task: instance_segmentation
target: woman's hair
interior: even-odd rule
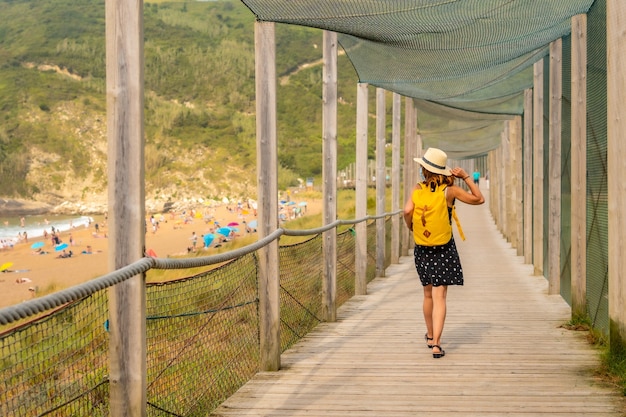
[[[422,172],[425,179],[424,182],[430,189],[430,190],[434,192],[438,186],[444,184],[450,186],[454,184],[454,176],[448,176],[441,174],[433,173],[422,167]]]

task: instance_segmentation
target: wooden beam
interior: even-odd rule
[[[262,239],[275,231],[278,227],[277,142],[276,113],[275,23],[255,21],[256,112],[258,199],[258,238]],[[259,268],[259,315],[260,337],[260,369],[264,371],[276,371],[280,369],[280,317],[278,239],[258,250]]]
[[[368,83],[358,83],[357,87],[356,146],[356,166],[355,203],[356,201],[355,214],[357,219],[367,216],[367,179],[368,125]],[[367,226],[366,222],[361,222],[355,225],[356,234],[355,255],[355,295],[365,295],[367,292],[367,279],[366,275],[367,267]]]
[[[533,174],[532,176],[533,163],[533,89],[526,89],[524,93],[523,140],[523,202],[524,242],[524,262],[530,265],[533,261],[533,221],[532,223],[533,209],[532,197],[533,191]]]
[[[626,55],[623,50],[626,43],[626,3],[622,0],[607,0],[607,119],[608,147],[607,151],[608,163],[608,209],[609,289],[608,293],[609,299],[610,345],[612,351],[618,354],[626,351],[626,310],[623,303],[626,298],[626,257],[623,252],[626,245],[626,179],[626,125],[623,120],[626,109],[626,81],[623,70],[626,66]]]
[[[385,147],[386,143],[386,94],[385,90],[377,87],[376,92],[376,180],[375,184],[376,190],[376,215],[379,216],[385,213],[386,203],[385,199],[386,183],[386,151]],[[384,217],[376,219],[376,277],[385,277],[385,254],[386,250],[385,245],[386,238]]]
[[[412,147],[412,153],[411,175],[412,181],[411,190],[421,177],[421,166],[412,159],[422,157],[424,150],[423,139],[420,132],[420,128],[418,120],[418,115],[415,104],[415,100],[412,100],[413,110],[412,109],[413,117],[411,124],[411,136],[414,143]]]
[[[323,187],[322,194],[324,199],[323,212],[323,224],[328,225],[337,220],[337,54],[338,48],[336,32],[323,31],[323,130],[322,134],[323,144]],[[330,322],[336,321],[336,286],[337,264],[337,229],[331,229],[323,233],[323,280],[322,297],[323,319]]]
[[[106,26],[106,80],[108,159],[108,175],[109,269],[113,271],[131,264],[144,256],[145,244],[144,111],[143,4],[141,0],[132,1],[112,0],[105,3]],[[145,274],[139,274],[122,283],[116,285],[109,290],[109,365],[110,415],[139,417],[146,415],[146,313]]]
[[[515,142],[515,135],[514,126],[511,119],[505,122],[505,130],[507,138],[507,146],[508,148],[506,153],[507,161],[507,171],[508,175],[507,182],[507,218],[508,238],[512,247],[515,248],[517,239],[517,213],[515,179],[515,156],[514,152]]]
[[[586,225],[587,209],[586,211],[587,187],[586,174],[587,130],[587,14],[580,14],[572,18],[571,97],[571,227],[571,291],[572,317],[580,319],[588,317],[586,294],[586,248],[587,242]]]
[[[401,131],[401,97],[398,93],[393,93],[392,98],[392,162],[391,177],[392,181],[391,200],[391,211],[395,212],[401,209],[402,205],[400,189],[401,183],[400,172],[401,174],[401,168],[400,164],[401,160],[401,143],[400,139]],[[393,264],[399,263],[400,245],[400,228],[408,230],[404,225],[401,215],[392,217],[390,262]]]
[[[543,275],[543,240],[544,236],[543,229],[544,222],[543,213],[543,209],[544,199],[543,194],[544,170],[543,166],[544,162],[543,113],[543,96],[544,75],[543,66],[544,64],[543,59],[534,64],[533,112],[533,222],[533,262],[535,275]]]
[[[497,166],[495,160],[496,149],[489,151],[488,156],[489,178],[489,209],[492,216],[497,229],[499,230],[498,222],[497,197],[496,188],[497,190],[497,175],[493,174],[497,172]]]
[[[416,120],[415,109],[413,99],[407,97],[405,100],[405,124],[404,147],[404,162],[403,183],[404,187],[403,198],[403,202],[411,198],[411,194],[415,183],[414,167],[416,163],[413,160],[418,145],[416,142]],[[406,227],[402,227],[401,231],[402,241],[402,254],[405,256],[412,256],[412,252],[415,245],[411,231]]]
[[[561,212],[561,148],[562,108],[562,40],[560,38],[550,43],[550,73],[549,132],[549,181],[548,247],[548,294],[560,294],[560,288]]]
[[[523,207],[523,180],[522,182],[523,168],[522,164],[523,158],[522,135],[522,116],[516,116],[511,122],[513,134],[513,145],[512,149],[513,159],[513,176],[515,215],[515,233],[516,239],[514,247],[517,249],[517,255],[521,257],[524,253],[524,248]]]
[[[504,120],[501,136],[501,145],[498,150],[500,159],[499,162],[501,168],[499,173],[500,207],[501,228],[504,238],[510,243],[509,221],[510,205],[510,171],[509,148],[508,123]]]

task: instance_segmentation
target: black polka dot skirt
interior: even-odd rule
[[[464,282],[462,269],[459,256],[455,244],[453,237],[447,244],[436,246],[425,246],[415,245],[414,252],[415,266],[421,282],[424,287],[430,284],[434,286],[449,285],[463,285]]]

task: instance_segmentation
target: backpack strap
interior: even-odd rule
[[[465,236],[462,229],[460,222],[456,213],[455,205],[452,206],[452,211],[451,211],[453,219],[454,219],[457,226],[458,231],[460,236],[463,241],[465,240]]]
[[[457,216],[454,202],[453,200],[453,204],[451,208],[451,213],[452,217],[455,221],[459,234],[459,235],[463,241],[465,240],[465,236],[460,223],[458,216]],[[446,200],[447,198],[447,193],[448,189],[447,186],[444,190],[444,194],[446,195]]]

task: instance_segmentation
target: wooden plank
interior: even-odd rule
[[[459,204],[457,208],[463,221],[467,241],[457,240],[465,276],[464,287],[450,287],[448,293],[448,313],[443,336],[444,358],[434,360],[422,337],[425,331],[421,309],[422,292],[411,257],[405,256],[387,269],[385,278],[377,278],[368,285],[368,294],[352,298],[339,309],[337,322],[321,324],[282,356],[280,371],[260,373],[214,411],[213,416],[410,416],[429,415],[441,417],[476,416],[592,416],[615,417],[624,415],[624,400],[618,391],[595,378],[593,370],[598,364],[597,352],[585,341],[585,333],[567,330],[561,326],[569,320],[570,308],[559,295],[548,295],[548,281],[533,274],[533,266],[525,264],[514,248],[505,242],[493,222],[487,206],[468,206]]]

